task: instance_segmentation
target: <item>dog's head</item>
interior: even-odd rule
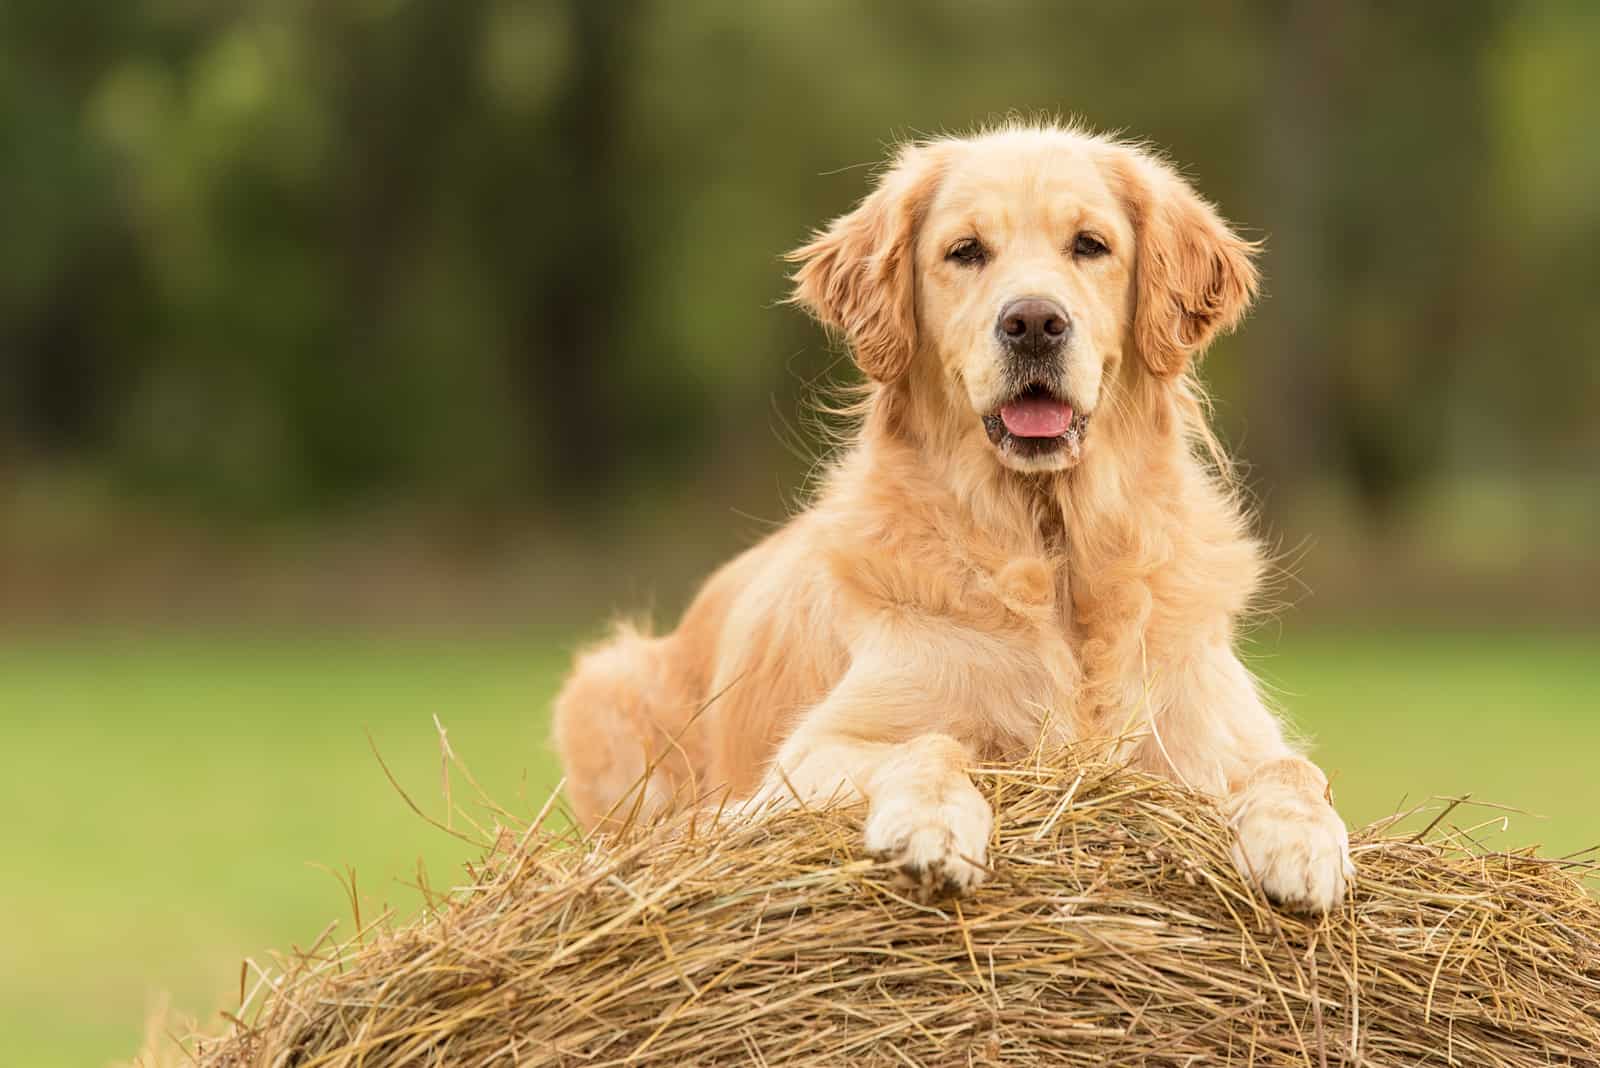
[[[919,377],[943,392],[943,400],[973,434],[985,437],[1002,464],[1021,471],[1059,471],[1077,463],[1128,352],[1137,356],[1135,372],[1174,380],[1217,334],[1235,325],[1256,291],[1253,246],[1237,236],[1170,166],[1135,147],[1061,128],[1013,127],[969,139],[947,139],[905,147],[867,198],[796,251],[795,299],[830,327],[846,335],[859,366],[879,383]]]

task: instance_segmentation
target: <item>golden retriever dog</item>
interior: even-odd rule
[[[674,632],[659,638],[627,626],[581,656],[555,704],[554,734],[577,816],[589,826],[730,797],[757,805],[865,799],[864,847],[932,892],[962,892],[985,879],[993,814],[966,772],[971,762],[1022,758],[1040,746],[1106,739],[1124,761],[1216,796],[1236,832],[1235,861],[1275,902],[1313,913],[1337,908],[1353,875],[1346,832],[1321,771],[1296,751],[1234,650],[1235,627],[1265,567],[1207,419],[1193,364],[1212,340],[1241,320],[1258,286],[1253,252],[1171,166],[1137,147],[1063,126],[1014,124],[969,138],[942,138],[903,147],[867,197],[796,251],[793,300],[846,340],[869,384],[858,429],[833,462],[807,510],[710,577]]]

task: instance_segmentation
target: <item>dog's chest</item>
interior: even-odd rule
[[[1042,557],[1019,557],[1005,563],[993,573],[992,587],[1005,615],[1001,634],[996,634],[1007,655],[994,657],[984,668],[995,693],[1004,695],[1005,710],[996,710],[997,741],[1002,748],[1031,748],[1043,732],[1065,742],[1073,736],[1074,710],[1082,679],[1078,653],[1082,637],[1073,617],[1069,570],[1060,561]]]
[[[1070,570],[1063,559],[1038,556],[1019,556],[1002,563],[992,571],[992,579],[987,585],[1014,625],[1030,631],[1043,643],[1064,645],[1071,651],[1079,642],[1078,628],[1073,618]]]

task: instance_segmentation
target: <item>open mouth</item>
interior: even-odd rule
[[[1025,458],[1040,458],[1061,454],[1075,462],[1080,452],[1089,416],[1075,411],[1072,405],[1043,385],[1033,384],[1023,389],[994,412],[982,418],[989,440],[998,448]]]

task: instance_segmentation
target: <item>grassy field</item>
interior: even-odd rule
[[[328,868],[354,867],[366,914],[387,903],[408,912],[418,900],[408,885],[422,861],[436,886],[450,884],[467,849],[417,818],[398,797],[368,749],[368,730],[401,783],[431,812],[442,812],[436,715],[488,791],[518,811],[536,810],[557,778],[545,741],[545,706],[569,655],[562,642],[525,635],[369,639],[94,635],[9,640],[0,645],[0,702],[6,730],[0,752],[0,801],[9,817],[0,901],[7,923],[0,944],[0,1028],[10,1063],[44,1066],[108,1062],[134,1052],[147,1011],[163,991],[180,1009],[205,1015],[234,1004],[241,958],[311,940],[332,919],[349,929],[348,899]],[[1546,818],[1517,817],[1498,845],[1538,841],[1560,853],[1599,843],[1600,635],[1474,635],[1311,632],[1257,643],[1252,661],[1311,735],[1353,825],[1391,813],[1404,799],[1465,792],[1523,807]]]

